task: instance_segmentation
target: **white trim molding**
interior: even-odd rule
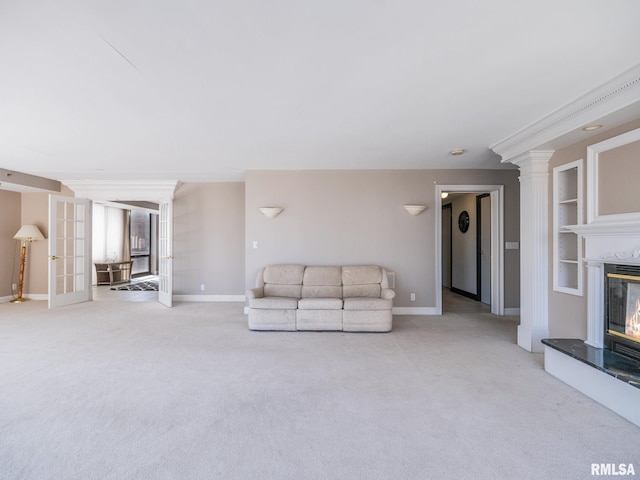
[[[133,181],[123,180],[63,180],[62,183],[73,191],[76,197],[83,198],[87,198],[94,201],[122,201],[129,200],[157,202],[163,199],[173,199],[176,190],[179,184],[178,180],[164,181],[134,180]]]
[[[511,162],[517,156],[547,144],[560,137],[581,128],[596,119],[615,113],[640,101],[640,63],[615,78],[595,89],[583,95],[572,102],[535,122],[510,136],[496,143],[489,148],[501,156],[503,163]]]
[[[435,275],[436,315],[442,315],[442,201],[441,192],[479,193],[490,192],[491,204],[491,313],[502,316],[504,312],[504,185],[435,185],[435,192]]]
[[[640,128],[592,145],[587,148],[587,190],[589,194],[587,197],[587,224],[606,223],[640,223],[640,212],[604,215],[600,215],[599,210],[599,172],[600,154],[609,150],[629,144],[640,140]]]
[[[48,295],[44,294],[24,294],[23,297],[28,300],[39,301],[47,301],[48,299]],[[8,303],[12,300],[16,298],[16,296],[9,295],[9,296],[0,297],[0,304],[4,303]]]
[[[436,307],[392,307],[392,315],[427,315],[431,316],[434,315],[438,315]]]
[[[245,295],[192,295],[174,294],[172,297],[174,301],[195,302],[237,302],[244,303],[246,299]]]

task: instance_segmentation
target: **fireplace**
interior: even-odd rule
[[[604,340],[605,346],[612,351],[640,361],[640,266],[636,265],[604,264],[605,279],[604,283],[605,303]]]

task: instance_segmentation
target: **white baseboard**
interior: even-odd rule
[[[392,315],[436,315],[436,307],[392,307]],[[244,314],[248,314],[248,307],[245,306],[244,310]]]
[[[48,299],[48,294],[24,294],[23,296],[25,299],[37,301],[47,301]],[[0,303],[5,303],[9,302],[15,298],[17,297],[15,296],[7,296],[3,297],[0,297]]]
[[[504,308],[504,315],[515,316],[519,316],[520,314],[520,308]]]
[[[48,294],[27,294],[23,297],[30,299],[28,300],[44,301],[48,301],[49,297]]]
[[[395,315],[437,315],[437,309],[434,307],[393,307],[391,312]]]
[[[625,418],[636,425],[640,426],[640,411],[638,407],[640,403],[640,389],[633,386],[554,349],[545,345],[544,352],[544,362],[545,370],[550,374]]]
[[[173,301],[198,302],[245,302],[245,295],[173,295]]]

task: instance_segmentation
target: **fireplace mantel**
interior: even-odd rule
[[[566,226],[565,228],[570,231],[579,234],[585,238],[606,236],[607,237],[615,236],[616,237],[625,237],[629,236],[634,237],[640,237],[640,218],[636,221],[614,222],[595,222],[586,224]]]

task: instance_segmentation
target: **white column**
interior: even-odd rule
[[[588,309],[587,340],[584,342],[596,348],[603,348],[604,344],[604,328],[603,324],[604,318],[604,281],[603,262],[587,261],[588,281]]]
[[[520,261],[521,289],[520,300],[521,318],[518,330],[518,345],[531,352],[543,352],[543,346],[540,341],[549,336],[548,321],[549,257],[549,222],[548,185],[548,163],[553,151],[543,150],[527,152],[509,160],[520,168]]]

